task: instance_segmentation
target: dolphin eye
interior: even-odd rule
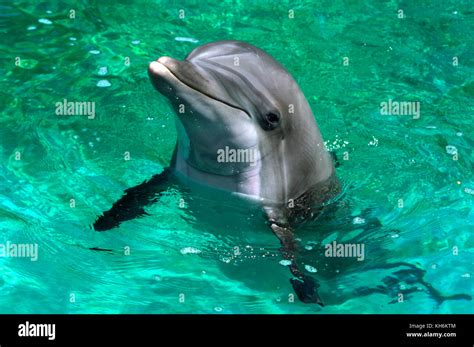
[[[279,119],[278,115],[277,115],[273,113],[269,113],[267,116],[267,118],[268,122],[272,123],[276,123],[280,120]]]
[[[275,129],[278,125],[280,121],[280,116],[276,113],[270,112],[265,115],[266,124],[265,125],[265,130],[271,130]]]

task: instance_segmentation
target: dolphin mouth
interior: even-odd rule
[[[178,63],[185,63],[192,64],[187,61],[181,62],[168,57],[161,57],[158,59],[150,63],[148,68],[148,72],[153,84],[158,91],[165,95],[170,92],[170,87],[173,87],[173,83],[170,78],[164,77],[168,74],[177,81],[181,82],[185,86],[207,97],[208,98],[244,112],[249,118],[253,118],[248,111],[238,106],[214,95],[205,90],[204,86],[198,86],[199,80],[201,77],[208,85],[210,82],[198,73],[193,74],[190,68],[186,69],[186,73],[180,73],[178,69]],[[163,84],[168,85],[168,88],[163,89]]]
[[[180,80],[172,71],[172,70],[160,61],[161,57],[160,59],[151,62],[148,67],[148,73],[152,83],[159,92],[165,94],[163,90],[165,86],[171,87],[174,83],[170,80],[170,76],[180,82],[188,86],[188,85]]]

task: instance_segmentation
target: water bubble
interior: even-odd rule
[[[446,148],[446,152],[451,155],[453,155],[457,154],[457,148],[455,146],[451,145],[447,145]]]
[[[312,246],[308,245],[306,245],[305,248],[307,250],[311,250],[314,248]]]
[[[111,86],[111,83],[107,80],[100,80],[99,82],[98,80],[97,87],[107,87]]]
[[[25,69],[31,69],[35,68],[38,64],[38,61],[34,59],[22,59],[20,62],[20,63],[19,67]]]
[[[222,312],[223,309],[220,307],[214,307],[214,310],[217,312]]]
[[[75,41],[78,39],[74,37],[70,37],[69,40],[71,41]]]
[[[175,40],[181,42],[185,42],[198,43],[199,41],[193,38],[185,37],[175,37]]]
[[[197,254],[201,253],[201,250],[198,249],[193,247],[185,247],[180,250],[180,253],[184,255],[187,254]]]
[[[133,40],[131,43],[135,45],[138,45],[140,42],[140,40]]]
[[[378,145],[378,139],[373,136],[372,135],[372,140],[367,144],[370,146],[372,146],[377,147]]]
[[[472,189],[467,187],[464,189],[464,193],[465,192],[469,194],[474,195],[474,189]]]
[[[289,266],[293,263],[289,260],[282,260],[278,263],[281,265],[285,266]]]
[[[462,132],[457,132],[456,135],[460,137],[464,135],[463,134]]]
[[[100,54],[100,51],[98,50],[90,50],[89,53],[96,55]]]
[[[53,22],[48,19],[44,18],[42,18],[38,20],[38,22],[46,25],[51,25]]]
[[[305,269],[309,272],[312,273],[316,273],[317,271],[318,270],[314,267],[309,265],[305,265]]]
[[[28,25],[27,30],[32,31],[30,30],[35,30],[38,28],[36,26],[32,25],[30,26],[29,27]]]
[[[100,67],[98,71],[98,74],[101,76],[103,76],[107,74],[108,72],[108,68],[106,67]]]
[[[360,217],[355,217],[353,220],[353,224],[357,225],[364,224],[366,223],[365,219]]]

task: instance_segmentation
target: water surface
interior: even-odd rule
[[[303,2],[225,1],[215,3],[95,1],[51,2],[8,1],[0,5],[1,54],[0,81],[0,242],[38,243],[39,259],[0,258],[0,313],[473,313],[472,280],[474,241],[473,125],[474,69],[473,53],[474,9],[471,1],[363,1],[356,3],[339,1]],[[303,251],[301,261],[317,270],[325,309],[290,300],[289,270],[280,264],[279,243],[267,229],[259,211],[235,202],[224,203],[171,188],[158,203],[148,209],[149,216],[128,222],[112,232],[96,233],[89,227],[94,218],[120,197],[123,190],[153,176],[167,166],[176,140],[173,110],[152,87],[147,76],[147,63],[165,54],[182,60],[195,46],[222,39],[236,39],[250,42],[271,54],[293,74],[309,101],[329,149],[337,153],[341,164],[336,170],[345,187],[344,204],[333,217],[305,225],[297,231]],[[325,244],[333,241],[365,243],[365,261],[327,259],[323,254]],[[95,102],[96,117],[56,115],[55,104],[64,100]],[[389,100],[420,102],[420,117],[380,114],[380,104]],[[90,251],[93,246],[111,251]],[[124,160],[127,151],[131,160]]]

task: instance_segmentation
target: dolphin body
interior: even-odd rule
[[[241,41],[218,41],[195,48],[184,60],[176,60],[169,57],[162,57],[149,64],[148,72],[153,86],[170,101],[177,114],[176,122],[178,137],[170,167],[162,173],[135,187],[127,189],[124,196],[99,218],[94,225],[95,230],[102,231],[118,226],[120,222],[146,214],[143,207],[157,199],[160,191],[166,189],[166,181],[170,174],[188,183],[203,185],[232,193],[246,199],[257,201],[261,205],[270,228],[280,241],[283,257],[290,262],[290,269],[294,277],[290,280],[300,301],[323,304],[316,291],[318,285],[312,278],[304,274],[297,264],[297,247],[293,234],[293,227],[300,222],[313,217],[323,204],[336,195],[340,190],[332,158],[326,149],[318,127],[306,98],[294,79],[277,61],[260,49]]]

